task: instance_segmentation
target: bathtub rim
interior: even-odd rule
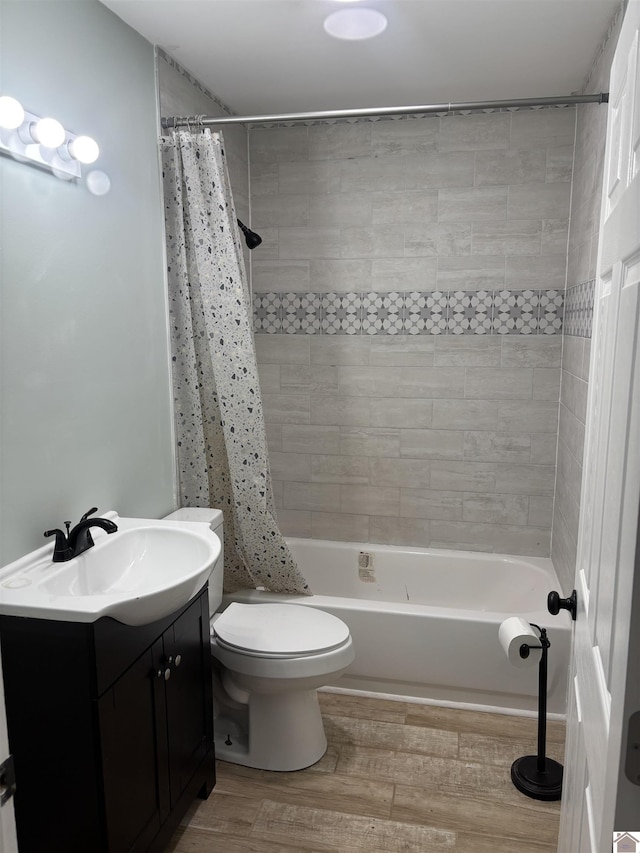
[[[372,599],[353,598],[344,596],[310,595],[301,595],[271,592],[261,589],[245,589],[223,594],[222,611],[233,601],[247,602],[252,604],[265,603],[284,603],[323,608],[328,607],[338,610],[347,610],[377,612],[400,616],[404,615],[427,616],[443,620],[454,617],[462,621],[491,622],[502,621],[513,614],[509,611],[468,610],[443,606],[383,601]],[[549,617],[549,613],[539,609],[517,613],[530,621],[544,621]],[[551,625],[557,628],[571,627],[569,614],[559,614]]]

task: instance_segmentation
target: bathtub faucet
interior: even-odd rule
[[[116,532],[118,528],[114,522],[108,519],[99,517],[93,518],[88,517],[97,511],[97,507],[93,507],[84,514],[78,524],[70,530],[71,522],[65,520],[66,533],[58,528],[43,532],[45,537],[56,535],[52,562],[61,562],[70,560],[92,547],[94,542],[90,532],[90,527],[98,527],[104,530],[109,534]]]

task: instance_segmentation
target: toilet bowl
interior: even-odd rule
[[[225,709],[215,719],[217,757],[231,762],[272,770],[296,770],[313,764],[324,755],[327,745],[316,690],[341,674],[354,660],[353,642],[345,623],[328,613],[300,605],[232,603],[213,623],[211,645],[213,658],[219,663],[221,679],[214,686],[214,703]],[[233,703],[224,707],[227,696]]]
[[[299,770],[316,762],[325,754],[327,743],[317,697],[317,689],[341,675],[354,660],[353,642],[346,624],[331,614],[305,605],[289,604],[250,604],[232,603],[221,613],[224,542],[221,513],[218,509],[180,509],[166,517],[180,520],[207,521],[223,543],[223,548],[209,579],[209,603],[211,618],[211,649],[213,668],[214,731],[216,758],[261,769],[284,771]]]

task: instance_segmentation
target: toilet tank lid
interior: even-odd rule
[[[221,510],[217,509],[202,507],[183,507],[164,517],[168,520],[183,521],[202,522],[209,523],[213,531],[223,523],[223,514]]]
[[[214,623],[214,632],[224,644],[251,652],[259,652],[268,654],[298,656],[328,651],[344,644],[349,638],[349,628],[342,620],[328,613],[309,606],[284,604],[244,604],[232,602]]]

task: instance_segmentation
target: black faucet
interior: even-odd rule
[[[114,522],[108,519],[99,517],[93,518],[88,517],[97,511],[97,507],[93,507],[84,514],[78,524],[70,530],[71,521],[65,521],[66,533],[59,528],[45,531],[43,536],[48,537],[56,535],[53,557],[53,562],[61,562],[70,560],[92,547],[94,542],[90,532],[90,527],[98,527],[104,530],[109,534],[116,532],[118,528]]]

